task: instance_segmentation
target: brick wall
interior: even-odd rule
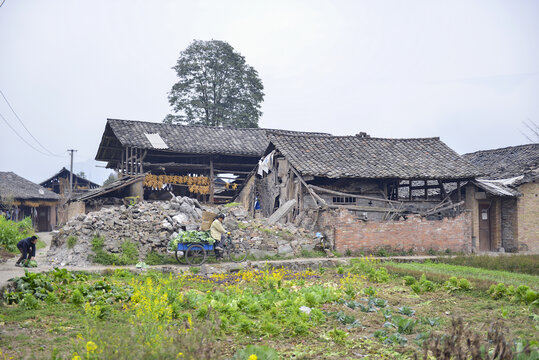
[[[501,236],[502,246],[506,252],[514,252],[518,251],[518,246],[517,215],[517,199],[511,197],[501,198]]]
[[[539,253],[539,183],[535,182],[531,182],[520,186],[519,191],[523,194],[518,200],[518,239],[519,251],[529,251]]]
[[[445,218],[441,220],[425,220],[418,216],[409,217],[407,221],[391,221],[379,222],[358,220],[353,214],[346,210],[340,210],[336,212],[324,214],[323,224],[331,224],[335,230],[334,235],[335,247],[337,251],[343,252],[349,249],[350,251],[375,250],[381,248],[389,248],[397,250],[412,250],[417,253],[424,253],[431,249],[438,251],[449,250],[471,252],[471,213],[467,211],[455,218]]]

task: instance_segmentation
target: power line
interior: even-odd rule
[[[0,116],[2,119],[20,139],[33,149],[38,152],[42,154],[47,156],[51,156],[52,155],[43,152],[36,148],[19,134],[4,117],[0,112]]]
[[[53,156],[60,157],[60,154],[55,154],[53,153],[42,145],[33,135],[28,129],[15,111],[1,89],[0,88],[0,93],[11,110],[15,116],[19,121],[28,134],[47,152],[51,155]]]
[[[4,0],[0,3],[0,7],[4,4],[5,0]]]

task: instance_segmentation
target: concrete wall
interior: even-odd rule
[[[417,253],[424,253],[432,249],[436,251],[445,251],[445,250],[470,252],[472,231],[471,212],[466,211],[454,218],[445,218],[441,220],[426,220],[418,216],[413,216],[405,221],[388,221],[384,222],[362,221],[346,210],[340,210],[336,212],[324,214],[321,224],[330,225],[335,229],[334,238],[336,251],[350,251],[375,250],[381,248],[388,248],[396,250],[412,250]]]
[[[539,182],[531,182],[520,186],[519,191],[523,194],[518,200],[518,216],[518,241],[519,251],[527,251],[539,253]]]

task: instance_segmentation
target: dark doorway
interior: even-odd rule
[[[50,231],[50,221],[49,210],[50,208],[46,206],[39,206],[41,207],[37,207],[37,230],[41,232],[46,231]]]
[[[491,251],[491,238],[490,231],[491,217],[490,204],[479,204],[479,251]]]

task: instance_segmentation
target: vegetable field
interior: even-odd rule
[[[158,273],[151,270],[141,274],[133,274],[125,270],[111,270],[104,276],[71,272],[61,269],[41,274],[26,273],[24,277],[15,280],[4,294],[0,312],[1,335],[0,340],[1,358],[75,359],[412,359],[435,358],[435,354],[450,350],[491,359],[497,349],[503,349],[505,358],[538,359],[537,342],[539,335],[539,300],[532,276],[526,283],[486,284],[482,278],[464,277],[457,272],[443,279],[432,275],[432,264],[415,264],[410,273],[394,264],[385,266],[370,258],[353,259],[350,266],[335,268],[320,268],[297,272],[280,269],[246,270],[234,273],[205,276],[198,275],[196,270],[178,275]]]

